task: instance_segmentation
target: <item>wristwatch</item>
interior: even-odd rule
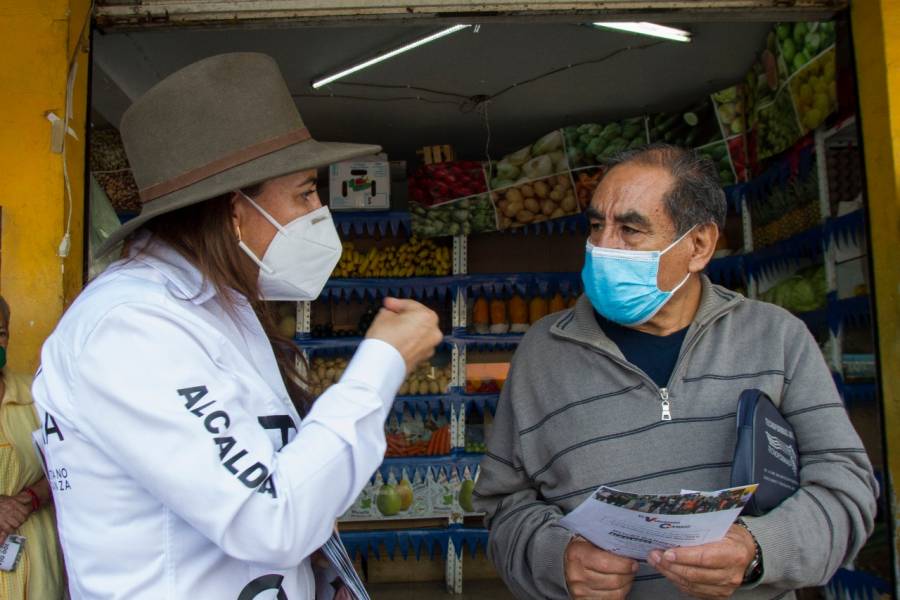
[[[763,569],[761,549],[759,544],[752,532],[742,518],[739,517],[734,523],[745,529],[750,535],[753,540],[755,547],[755,554],[744,573],[743,584],[749,584],[754,583],[760,579],[762,575]]]

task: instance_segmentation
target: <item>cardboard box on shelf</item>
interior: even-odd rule
[[[329,208],[334,211],[390,210],[390,165],[385,154],[332,164],[329,169]]]

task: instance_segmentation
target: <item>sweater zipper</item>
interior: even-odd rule
[[[661,401],[661,421],[670,421],[672,420],[669,397],[668,388],[664,387],[659,389],[659,394]]]
[[[724,311],[703,325],[691,339],[687,347],[683,349],[677,362],[671,373],[667,387],[658,388],[661,406],[661,421],[672,421],[671,404],[669,390],[675,377],[680,371],[680,369],[686,357],[709,327],[730,311]]]

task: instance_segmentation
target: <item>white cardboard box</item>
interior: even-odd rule
[[[329,208],[334,211],[379,210],[390,210],[390,166],[386,155],[380,155],[332,164],[329,170]]]

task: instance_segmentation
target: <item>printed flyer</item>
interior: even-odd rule
[[[700,545],[717,541],[723,538],[757,488],[756,484],[747,486],[708,492],[685,491],[674,495],[638,495],[602,486],[579,506],[561,520],[560,524],[590,541],[598,547],[618,555],[645,561],[651,550]]]

